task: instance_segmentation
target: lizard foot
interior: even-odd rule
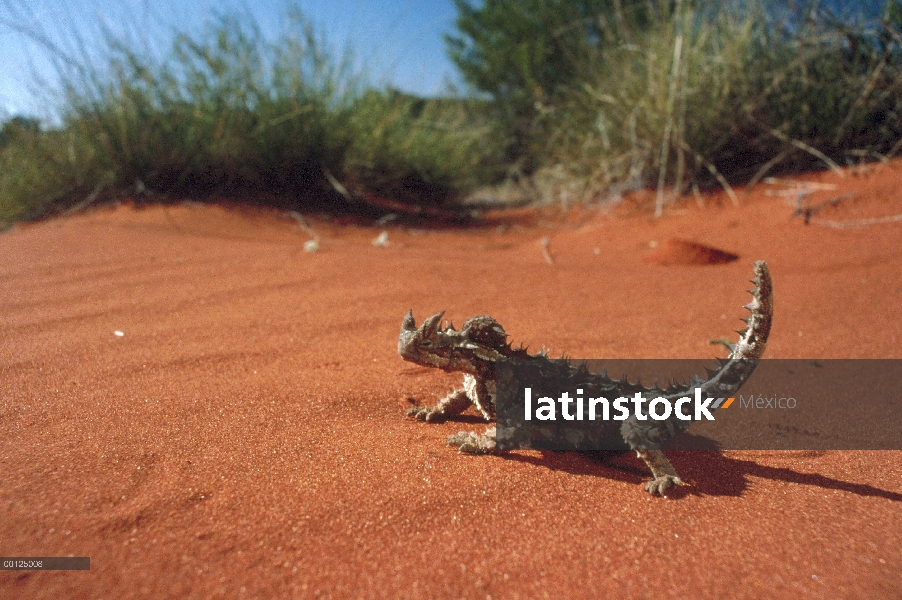
[[[460,452],[479,454],[491,453],[496,447],[495,433],[493,429],[481,435],[474,432],[470,432],[462,431],[457,434],[453,434],[448,437],[448,445],[456,446]]]
[[[445,415],[431,408],[424,406],[416,406],[406,410],[406,416],[419,421],[432,422],[436,423],[444,420]]]
[[[683,481],[677,476],[667,474],[659,476],[645,483],[646,491],[653,495],[665,496],[665,493],[670,487],[683,485]]]

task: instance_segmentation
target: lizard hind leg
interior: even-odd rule
[[[483,434],[477,434],[474,432],[461,431],[457,434],[453,434],[448,437],[448,445],[457,447],[459,452],[463,452],[477,454],[485,454],[493,452],[496,447],[496,427],[491,427]]]
[[[683,485],[682,481],[676,472],[672,464],[660,450],[654,449],[649,450],[636,450],[637,456],[643,460],[652,472],[653,479],[646,483],[646,490],[653,495],[657,494],[663,496],[669,488],[675,485]]]

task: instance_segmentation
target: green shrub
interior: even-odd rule
[[[177,35],[171,56],[157,63],[111,40],[112,59],[105,75],[69,82],[63,129],[77,132],[90,144],[102,169],[114,173],[117,184],[132,185],[138,178],[148,187],[167,194],[220,195],[244,191],[295,192],[322,178],[321,168],[339,171],[352,134],[346,124],[357,83],[346,65],[325,52],[309,25],[298,17],[295,31],[269,45],[252,23],[225,16],[197,38]]]
[[[529,173],[541,160],[538,156],[544,152],[541,134],[537,135],[536,122],[541,112],[541,105],[557,104],[570,86],[580,78],[585,62],[612,41],[600,15],[610,15],[620,29],[644,29],[651,25],[655,6],[646,0],[458,0],[454,0],[458,12],[456,33],[444,36],[448,54],[468,83],[477,91],[492,98],[488,108],[493,118],[502,125],[507,135],[500,140],[509,159],[519,163],[522,171]]]
[[[424,99],[395,91],[381,92],[369,91],[358,100],[353,109],[354,140],[348,155],[345,172],[351,184],[397,199],[432,204],[446,204],[481,184],[493,182],[502,171],[501,147],[497,142],[500,132],[483,115],[484,103],[470,100],[450,99]]]
[[[0,145],[0,231],[19,221],[36,218],[45,213],[50,206],[67,205],[73,197],[81,192],[91,194],[93,190],[102,188],[108,181],[104,174],[100,173],[88,147],[83,142],[73,131],[55,131],[19,130],[10,136],[9,128],[3,127],[6,134],[4,144]]]
[[[602,11],[589,29],[578,20],[570,30],[589,31],[576,62],[561,70],[567,79],[555,81],[554,94],[535,99],[530,149],[537,170],[534,179],[545,198],[589,200],[617,196],[625,190],[654,186],[658,191],[658,213],[666,200],[693,187],[755,180],[769,169],[834,166],[851,157],[879,158],[902,136],[901,101],[902,65],[900,2],[890,1],[883,20],[841,19],[812,2],[789,4],[759,0],[726,2],[665,0],[643,4],[650,9],[625,19],[619,10]],[[510,47],[510,24],[489,23],[493,30],[479,37],[488,45],[498,33],[501,47]],[[595,41],[592,52],[584,46],[587,39]],[[502,96],[483,86],[497,100]],[[629,1],[618,7],[635,8]]]
[[[428,101],[374,89],[354,67],[350,50],[336,56],[298,10],[292,10],[286,32],[272,42],[264,39],[256,25],[246,18],[221,16],[199,35],[178,34],[170,53],[161,58],[136,52],[122,41],[108,36],[104,61],[60,72],[64,81],[60,128],[10,137],[0,160],[0,219],[7,222],[77,205],[101,188],[135,189],[136,184],[163,195],[196,197],[236,196],[288,208],[335,209],[340,198],[333,183],[343,179],[363,190],[400,194],[401,200],[413,203],[443,203],[473,188],[490,172],[493,149],[489,126],[471,109],[476,103],[452,100]]]

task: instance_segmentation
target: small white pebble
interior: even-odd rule
[[[305,252],[317,252],[320,248],[317,240],[313,239],[305,242],[303,248]]]
[[[118,337],[124,337],[125,335],[125,333],[123,331],[117,330],[115,332],[114,330],[114,335]]]
[[[372,241],[372,245],[379,247],[389,247],[388,235],[388,231],[383,231]]]

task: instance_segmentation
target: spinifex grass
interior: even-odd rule
[[[718,183],[729,189],[729,182],[756,180],[769,168],[834,166],[848,157],[882,157],[902,135],[902,50],[898,19],[846,24],[824,12],[784,9],[777,3],[754,1],[723,3],[677,2],[671,14],[661,10],[655,27],[632,30],[621,23],[610,24],[610,37],[560,102],[544,108],[541,128],[544,169],[539,173],[555,197],[606,197],[640,187],[658,188],[658,214],[666,200],[696,185]]]
[[[353,113],[354,140],[346,160],[345,171],[350,181],[405,201],[427,204],[442,204],[492,180],[501,169],[502,146],[498,142],[503,136],[483,113],[483,103],[475,100],[451,99],[425,100],[399,93],[369,91],[355,105]]]
[[[298,11],[290,12],[290,26],[276,41],[265,40],[256,26],[245,18],[221,17],[199,36],[177,35],[171,52],[161,59],[137,51],[108,35],[104,59],[97,65],[83,64],[77,69],[63,71],[62,126],[52,131],[22,135],[0,148],[0,222],[9,222],[80,204],[100,189],[146,189],[169,196],[203,197],[237,195],[290,208],[327,208],[330,202],[342,201],[329,182],[341,180],[377,190],[408,190],[407,201],[445,202],[485,179],[492,169],[489,127],[474,125],[473,102],[457,100],[426,101],[374,89],[354,67],[350,51],[335,56]]]

